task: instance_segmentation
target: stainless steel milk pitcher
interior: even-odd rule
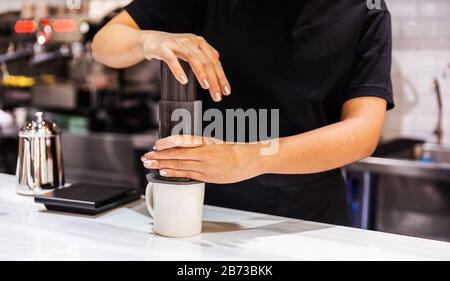
[[[25,123],[19,131],[19,144],[17,165],[16,172],[16,192],[20,194],[29,195],[39,194],[48,190],[60,187],[64,185],[64,174],[61,147],[60,129],[54,123],[44,120],[42,111],[35,114],[36,119]]]

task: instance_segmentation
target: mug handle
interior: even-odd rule
[[[145,195],[145,199],[147,208],[151,217],[154,218],[153,200],[153,182],[149,182],[147,185]]]

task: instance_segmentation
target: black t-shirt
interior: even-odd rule
[[[369,9],[366,0],[288,0],[284,1],[244,0],[135,0],[125,8],[140,28],[178,33],[192,33],[203,36],[221,54],[221,61],[232,88],[232,94],[219,103],[212,102],[208,94],[201,95],[204,109],[217,108],[222,111],[229,108],[279,109],[279,137],[295,135],[331,124],[339,121],[342,105],[346,100],[363,96],[373,96],[385,99],[389,109],[394,106],[390,78],[391,56],[391,30],[390,15],[383,0],[381,9]],[[208,185],[205,200],[210,204],[311,220],[340,224],[347,224],[345,186],[338,169],[321,173],[302,175],[281,175],[267,174],[240,183],[224,185]]]

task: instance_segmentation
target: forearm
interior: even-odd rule
[[[103,27],[96,35],[94,38],[92,47],[94,58],[99,62],[114,68],[121,68],[128,67],[137,63],[144,59],[144,55],[141,44],[142,36],[150,31],[143,31],[121,23],[116,23],[112,22]]]
[[[386,102],[378,98],[367,97],[348,100],[343,106],[342,117],[342,121],[321,128],[297,135],[279,139],[279,148],[277,153],[267,156],[259,155],[261,166],[260,165],[261,173],[298,174],[314,173],[321,172],[341,167],[371,155],[376,147],[380,137],[383,125],[386,108]]]
[[[373,151],[376,146],[378,136],[363,128],[364,124],[358,120],[347,120],[312,131],[306,133],[280,139],[279,150],[276,154],[269,156],[260,156],[262,160],[264,173],[295,174],[317,173],[340,167],[369,156]]]

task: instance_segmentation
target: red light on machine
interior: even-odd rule
[[[51,21],[49,18],[45,18],[40,20],[40,24],[41,26],[50,25]]]
[[[76,31],[77,26],[77,22],[75,20],[71,19],[55,19],[52,25],[54,31],[57,32],[72,32]]]
[[[15,32],[18,33],[34,33],[36,30],[36,25],[34,21],[30,20],[17,20],[15,24]]]

